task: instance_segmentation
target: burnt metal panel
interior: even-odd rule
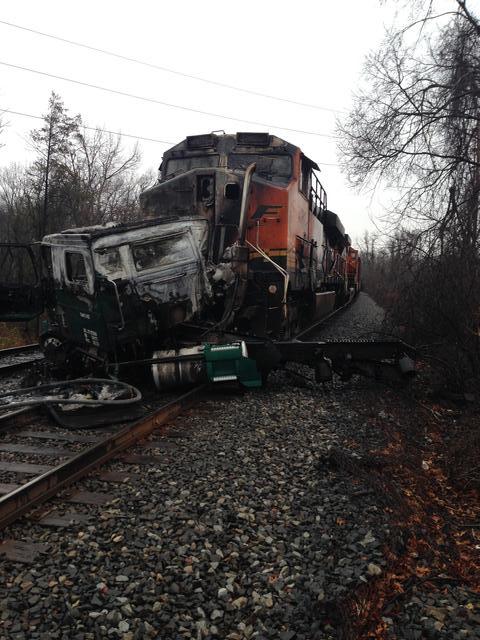
[[[122,223],[111,225],[103,225],[81,228],[76,228],[65,230],[57,234],[47,236],[42,240],[42,244],[50,245],[55,244],[69,245],[72,241],[77,240],[88,244],[94,239],[135,230],[148,228],[155,225],[171,223],[179,219],[175,216],[171,216],[167,217],[146,219],[129,223]]]

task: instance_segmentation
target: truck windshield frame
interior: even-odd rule
[[[166,269],[174,267],[186,262],[193,262],[196,258],[192,242],[191,234],[183,230],[178,232],[131,244],[130,247],[132,254],[134,267],[137,273]]]

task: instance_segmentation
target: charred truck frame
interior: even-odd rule
[[[230,374],[219,365],[207,364],[230,358],[248,360],[244,344],[237,343],[240,337],[249,344],[261,369],[267,369],[283,360],[282,350],[301,327],[323,317],[352,298],[360,288],[360,258],[337,215],[327,209],[327,195],[316,175],[317,165],[292,144],[267,133],[239,133],[232,135],[209,134],[189,137],[164,153],[158,183],[140,196],[145,219],[136,223],[72,229],[44,237],[40,243],[41,261],[37,282],[29,286],[4,282],[0,283],[0,320],[28,319],[42,312],[44,303],[48,317],[41,339],[46,355],[57,365],[80,371],[116,368],[144,360],[152,363],[158,385],[173,381],[193,381],[220,366],[222,380]],[[290,347],[289,360],[308,361],[304,352],[297,358]],[[3,245],[4,262],[10,260],[12,246]],[[32,256],[31,248],[17,247]],[[218,346],[204,347],[210,341]],[[32,265],[33,278],[38,268]]]

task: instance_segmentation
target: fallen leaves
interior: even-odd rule
[[[437,591],[449,583],[465,585],[474,592],[480,592],[480,561],[476,547],[476,529],[467,527],[469,522],[480,522],[480,503],[478,491],[462,491],[453,486],[445,465],[445,438],[442,430],[444,417],[449,411],[440,405],[423,406],[428,412],[417,411],[413,416],[400,405],[388,409],[395,416],[385,428],[390,442],[381,452],[386,461],[374,479],[369,477],[375,490],[392,499],[391,520],[395,528],[403,532],[405,543],[399,554],[394,547],[383,550],[389,562],[384,570],[369,564],[368,572],[371,577],[367,583],[358,588],[349,606],[356,612],[354,627],[355,637],[367,637],[372,640],[384,640],[390,633],[383,617],[390,617],[413,589]],[[435,619],[435,630],[445,629],[448,614],[443,608],[430,606],[426,614]],[[424,434],[425,450],[418,449],[418,433]],[[370,531],[361,542],[364,547],[368,544],[372,535]],[[471,611],[475,606],[469,602],[466,608]],[[336,524],[346,524],[339,517]],[[413,433],[411,424],[417,424]]]

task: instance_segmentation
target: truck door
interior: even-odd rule
[[[44,295],[37,261],[31,245],[7,243],[0,243],[0,322],[19,322],[32,320],[41,314],[44,309]]]
[[[56,302],[56,308],[63,334],[68,338],[78,343],[95,347],[105,348],[107,339],[104,323],[97,309],[95,294],[94,271],[92,257],[89,248],[77,246],[54,247],[55,254],[53,265],[54,278],[61,284],[55,292]]]

